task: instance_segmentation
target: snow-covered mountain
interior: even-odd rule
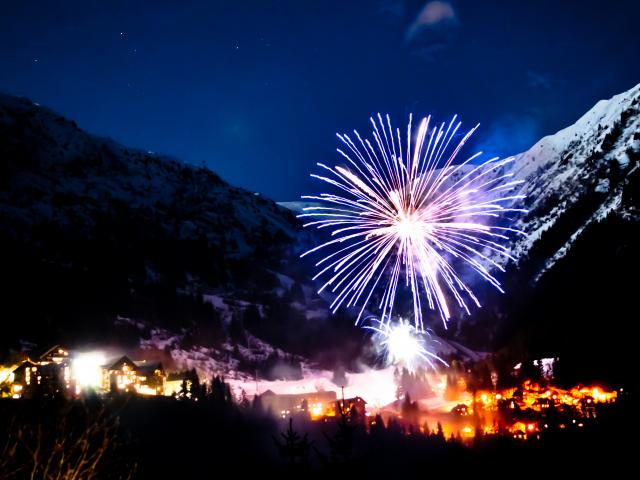
[[[74,122],[26,99],[0,94],[0,256],[3,267],[3,306],[9,319],[1,343],[27,339],[45,342],[49,339],[113,343],[134,343],[152,338],[153,328],[166,328],[187,345],[197,334],[211,344],[224,342],[229,335],[242,336],[244,319],[258,324],[251,327],[261,331],[259,320],[308,310],[326,318],[328,311],[323,302],[305,282],[308,276],[296,262],[298,252],[311,236],[289,210],[258,194],[229,185],[208,169],[191,166],[172,158],[132,148],[83,132]],[[286,330],[282,320],[270,341],[279,342],[278,330]],[[118,318],[131,318],[131,323],[118,322]],[[245,314],[250,304],[257,307]]]
[[[0,151],[2,155],[2,187],[0,191],[1,225],[3,230],[30,229],[39,224],[49,222],[81,229],[88,235],[92,235],[99,217],[121,206],[144,223],[152,222],[155,228],[174,232],[184,239],[205,239],[227,255],[241,258],[252,253],[258,245],[271,242],[282,243],[299,237],[299,223],[290,212],[262,196],[231,186],[209,170],[186,165],[172,158],[123,146],[109,139],[93,136],[79,129],[75,123],[26,99],[0,95]]]
[[[572,125],[542,139],[525,152],[515,155],[515,161],[486,176],[488,180],[508,173],[513,174],[512,180],[523,180],[523,186],[518,193],[526,195],[526,200],[515,200],[512,207],[528,209],[527,214],[512,214],[507,226],[523,231],[527,235],[516,235],[511,239],[510,252],[521,264],[535,254],[542,263],[534,276],[535,281],[570,249],[571,245],[589,224],[602,219],[612,212],[630,219],[638,219],[638,206],[622,201],[624,190],[628,190],[629,178],[635,174],[640,153],[640,84],[607,100],[600,101]],[[545,246],[544,256],[537,251],[544,236],[555,229],[559,222],[564,231],[560,238],[554,239],[553,245]],[[306,206],[319,203],[297,201],[279,203],[299,215]],[[467,165],[451,175],[452,183],[474,167]],[[504,256],[493,256],[493,260],[504,265],[508,262]],[[569,222],[566,217],[573,217]]]
[[[460,324],[459,337],[470,344],[479,337],[490,339],[493,348],[505,348],[516,355],[559,356],[564,359],[567,370],[589,372],[591,379],[612,379],[612,374],[621,382],[628,382],[631,371],[624,359],[635,350],[635,341],[625,332],[629,321],[637,315],[637,272],[640,265],[640,217],[639,213],[640,171],[640,84],[627,91],[598,103],[572,125],[554,134],[543,138],[527,151],[518,155],[510,168],[516,178],[524,180],[522,191],[527,196],[524,206],[529,212],[516,216],[512,225],[524,231],[526,235],[512,237],[511,250],[518,262],[508,264],[506,274],[498,274],[507,294],[483,291],[484,307]]]
[[[637,172],[640,155],[640,83],[628,91],[598,103],[572,125],[554,134],[543,138],[527,151],[516,156],[515,162],[508,166],[515,178],[524,180],[522,193],[526,195],[525,207],[529,210],[528,214],[518,216],[512,226],[526,232],[525,236],[514,237],[511,250],[513,255],[522,262],[536,255],[540,262],[532,280],[537,279],[567,253],[571,246],[589,224],[603,219],[611,212],[629,219],[638,220],[638,205],[631,202],[623,202],[624,193],[629,190],[629,181]],[[539,252],[541,244],[555,230],[560,230],[552,241]]]
[[[314,356],[326,366],[361,358],[367,341],[344,312],[329,316],[326,300],[316,295],[311,266],[299,261],[297,253],[314,242],[317,232],[303,229],[293,213],[305,205],[300,202],[279,205],[255,193],[229,185],[212,172],[151,152],[133,149],[80,130],[74,122],[25,99],[0,94],[0,260],[3,266],[3,303],[7,319],[3,342],[25,340],[109,343],[166,353],[182,366],[224,367],[227,372],[255,372],[256,366],[286,358],[284,368]],[[603,257],[607,266],[629,263],[628,249],[638,223],[638,160],[640,156],[640,86],[597,104],[573,125],[538,142],[509,167],[524,183],[527,213],[513,220],[527,235],[513,238],[512,251],[519,261],[501,278],[509,295],[491,300],[466,323],[470,327],[450,329],[464,341],[476,339],[475,348],[485,349],[505,322],[518,326],[529,297],[542,306],[557,301],[548,291],[567,281],[597,243],[610,240],[609,251],[624,253],[619,257]],[[471,358],[473,353],[454,341],[440,340],[444,353]],[[524,285],[543,285],[541,289],[524,292]]]
[[[208,169],[186,165],[172,158],[132,148],[83,132],[74,122],[24,98],[0,95],[0,242],[5,279],[10,279],[5,305],[16,319],[29,318],[29,325],[15,321],[5,332],[4,340],[62,341],[122,344],[165,353],[181,366],[200,366],[200,370],[210,370],[211,365],[225,366],[227,374],[243,369],[254,374],[258,364],[279,363],[275,357],[302,360],[313,357],[326,365],[358,359],[368,342],[346,313],[330,316],[327,301],[316,294],[309,266],[299,261],[298,253],[312,243],[317,233],[303,228],[291,211],[260,195],[229,185]],[[442,352],[467,356],[470,351],[458,344],[440,340]]]

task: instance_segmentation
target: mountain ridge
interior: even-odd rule
[[[11,321],[4,335],[15,343],[29,334],[40,339],[57,338],[61,341],[107,342],[166,350],[168,338],[182,356],[202,356],[202,344],[211,352],[222,352],[222,363],[253,344],[270,345],[264,351],[290,352],[297,359],[318,355],[325,363],[352,365],[371,354],[368,343],[344,311],[330,316],[326,300],[315,294],[311,265],[297,259],[300,251],[318,241],[286,207],[301,208],[301,202],[278,203],[226,183],[213,172],[83,132],[74,122],[27,100],[0,94],[0,245],[4,271],[6,310],[14,318],[30,318],[33,329]],[[529,150],[518,155],[509,170],[496,171],[495,176],[509,171],[525,182],[529,213],[511,219],[528,234],[511,245],[519,262],[509,265],[503,277],[509,295],[500,297],[487,294],[486,308],[455,324],[449,333],[435,330],[450,339],[452,332],[477,349],[506,346],[529,314],[523,311],[525,293],[536,298],[575,258],[579,258],[592,237],[602,238],[599,225],[608,221],[627,239],[632,239],[637,223],[637,164],[640,147],[640,84],[627,92],[598,103],[573,125],[540,140]],[[232,364],[255,368],[249,359],[235,359]],[[445,346],[451,354],[465,354],[452,342]],[[531,345],[530,351],[543,351],[546,347]]]

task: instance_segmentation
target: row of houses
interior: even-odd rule
[[[338,399],[335,391],[320,391],[295,394],[277,394],[270,389],[259,396],[264,409],[281,418],[287,418],[298,414],[308,416],[313,420],[327,420],[344,414],[348,419],[362,421],[366,415],[366,401],[360,397]]]
[[[190,385],[192,381],[187,372],[167,374],[161,362],[145,360],[132,360],[127,354],[106,361],[102,354],[73,354],[63,346],[57,345],[38,355],[24,356],[10,364],[0,365],[0,397],[27,398],[37,395],[62,395],[75,398],[88,389],[101,394],[135,394],[149,396],[183,396],[190,399]],[[327,420],[344,414],[351,420],[363,421],[366,414],[366,402],[360,397],[338,399],[335,391],[320,391],[295,394],[277,394],[268,389],[260,397],[263,408],[278,417],[286,418],[297,415],[305,415],[314,420]]]
[[[171,395],[179,390],[182,380],[167,381],[167,376],[161,362],[154,362],[145,360],[135,361],[125,355],[114,359],[96,362],[94,356],[92,362],[85,357],[75,357],[63,346],[57,345],[34,357],[25,356],[13,363],[0,366],[0,395],[15,398],[29,397],[37,393],[46,394],[61,394],[67,396],[79,395],[85,387],[100,393],[134,393],[144,395]]]

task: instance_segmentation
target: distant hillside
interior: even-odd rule
[[[4,325],[0,353],[23,343],[67,343],[71,346],[108,345],[143,350],[182,367],[200,366],[207,371],[241,372],[269,376],[300,376],[303,366],[312,361],[329,368],[376,361],[365,333],[354,326],[348,312],[329,313],[327,298],[320,298],[312,281],[313,265],[299,260],[299,253],[318,240],[318,232],[303,229],[294,212],[305,206],[302,202],[277,203],[228,184],[212,172],[167,157],[126,147],[80,130],[75,123],[25,99],[0,94],[0,252]],[[447,354],[469,357],[458,341],[476,350],[500,349],[515,356],[563,355],[597,373],[619,364],[616,359],[632,349],[631,336],[622,333],[635,312],[638,262],[638,163],[640,148],[640,86],[601,102],[570,127],[542,139],[512,165],[514,176],[525,180],[528,213],[510,220],[527,234],[513,239],[512,249],[518,260],[499,276],[508,294],[502,295],[479,284],[478,291],[484,307],[454,321],[449,332],[442,331],[437,317],[433,328],[444,339],[440,345]]]
[[[636,343],[626,332],[637,315],[635,300],[638,283],[640,228],[640,84],[628,91],[599,102],[573,125],[540,140],[528,151],[517,156],[511,168],[516,178],[523,179],[529,213],[514,217],[512,224],[527,234],[513,239],[512,250],[518,260],[517,264],[508,266],[506,274],[500,276],[507,292],[504,296],[491,291],[482,292],[485,307],[459,323],[461,338],[472,346],[482,336],[491,341],[493,348],[504,348],[523,357],[529,355],[534,357],[560,355],[574,372],[590,372],[591,376],[628,381],[631,377],[629,359]]]
[[[313,355],[312,345],[324,346],[317,338],[328,314],[325,303],[307,283],[310,273],[297,260],[299,251],[312,240],[292,212],[261,196],[232,186],[207,169],[186,165],[171,158],[123,146],[111,140],[94,136],[79,129],[74,122],[28,100],[0,94],[0,246],[4,284],[3,305],[6,315],[2,341],[3,347],[16,346],[22,340],[39,343],[63,341],[75,344],[99,344],[138,345],[140,339],[150,338],[153,326],[179,333],[185,344],[221,345],[231,336],[237,342],[245,342],[245,325],[286,350]],[[150,326],[145,332],[131,326],[143,323]],[[305,322],[305,315],[317,320]],[[128,324],[117,319],[132,319]]]

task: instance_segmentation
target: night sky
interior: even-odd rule
[[[196,165],[206,164],[231,183],[261,192],[277,200],[294,200],[318,187],[307,178],[316,161],[337,160],[335,132],[356,129],[368,133],[368,116],[378,111],[391,113],[397,124],[403,124],[409,111],[419,116],[430,113],[443,120],[457,112],[468,127],[482,123],[474,146],[504,156],[525,150],[540,137],[571,124],[598,100],[625,91],[640,81],[640,1],[496,1],[460,0],[451,2],[398,0],[369,1],[243,1],[29,0],[0,0],[0,91],[28,97],[77,121],[81,128],[147,150],[169,154]]]

